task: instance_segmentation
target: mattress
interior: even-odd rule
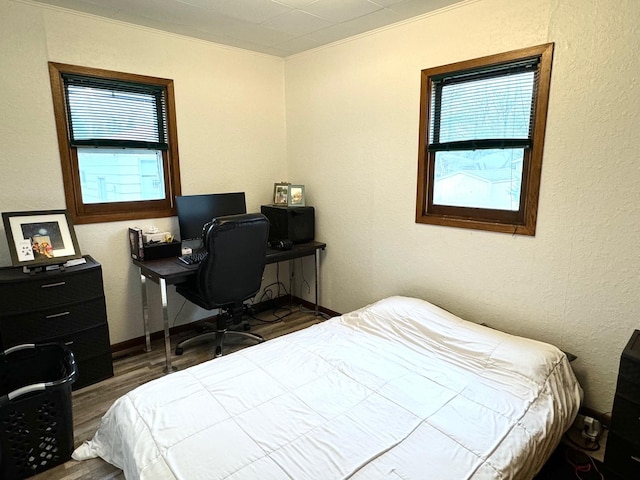
[[[390,297],[345,315],[155,380],[139,387],[117,400],[104,416],[94,437],[74,451],[74,459],[100,457],[123,470],[127,479],[261,479],[312,479],[531,479],[538,472],[576,416],[583,393],[565,354],[554,346],[497,331],[461,319],[423,300],[404,297]]]

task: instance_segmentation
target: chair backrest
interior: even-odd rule
[[[265,266],[269,227],[269,222],[264,215],[257,213],[218,217],[203,228],[203,241],[208,254],[200,264],[197,274],[199,291],[210,305],[221,306],[239,303],[256,295],[259,291]]]

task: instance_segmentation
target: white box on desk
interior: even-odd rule
[[[143,242],[145,243],[156,242],[165,242],[167,241],[167,237],[172,237],[171,233],[170,232],[166,232],[148,233],[143,232]]]

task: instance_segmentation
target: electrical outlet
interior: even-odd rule
[[[601,422],[594,418],[589,416],[578,414],[573,424],[573,427],[581,431],[581,436],[586,440],[592,442],[597,441],[600,436],[602,432],[602,427]]]

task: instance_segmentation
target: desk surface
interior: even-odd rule
[[[146,277],[158,283],[160,279],[164,279],[167,285],[175,284],[184,281],[189,277],[193,275],[198,268],[198,264],[187,265],[182,262],[176,257],[170,257],[161,259],[146,261],[141,261],[132,259],[133,263],[141,269],[141,273]],[[313,255],[318,250],[324,250],[326,247],[326,243],[314,241],[306,243],[295,244],[292,249],[288,250],[267,249],[266,260],[267,264]]]

